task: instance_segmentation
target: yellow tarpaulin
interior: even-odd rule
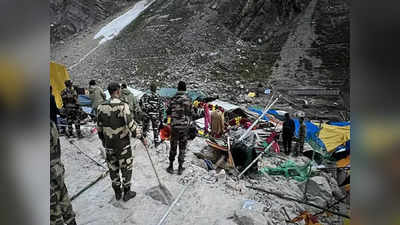
[[[338,146],[343,144],[349,140],[350,140],[350,126],[335,126],[326,124],[322,124],[321,130],[319,134],[319,138],[322,140],[325,145],[328,152],[330,152],[337,148]]]
[[[65,89],[66,88],[64,83],[65,81],[70,79],[69,73],[64,65],[58,64],[54,62],[50,62],[50,84],[53,88],[52,92],[55,97],[55,100],[58,108],[62,108],[62,106],[61,91]]]

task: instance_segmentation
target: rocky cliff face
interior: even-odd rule
[[[93,55],[86,58],[85,62],[73,68],[70,73],[76,83],[86,84],[91,79],[97,79],[105,85],[111,80],[126,81],[138,88],[148,88],[149,82],[154,81],[165,87],[175,87],[179,80],[186,80],[189,88],[202,90],[206,93],[218,95],[222,99],[237,103],[264,104],[265,100],[257,98],[249,101],[246,97],[250,91],[254,91],[264,97],[263,90],[271,85],[279,89],[304,88],[328,88],[340,84],[343,93],[349,93],[349,8],[347,0],[171,0],[167,1],[159,0],[154,3],[114,39],[101,46]],[[286,95],[287,99],[291,100],[293,108],[304,108],[302,104],[306,102],[313,113],[325,112],[327,105],[334,105],[328,111],[343,111],[346,103],[336,97],[326,98],[318,96],[311,98]],[[80,60],[61,52],[53,54],[59,63],[67,60],[72,64]],[[92,49],[86,49],[80,56],[84,55]]]
[[[81,31],[94,24],[103,20],[111,15],[113,15],[129,4],[133,0],[50,0],[50,22],[51,42],[61,40],[71,35]]]

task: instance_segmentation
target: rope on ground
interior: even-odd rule
[[[109,169],[107,168],[103,165],[94,159],[82,150],[76,142],[75,140],[69,139],[69,142],[79,150],[77,151],[83,154],[89,159],[95,163],[97,165],[107,170]]]

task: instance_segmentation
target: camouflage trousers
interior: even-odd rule
[[[70,224],[75,218],[75,214],[72,207],[71,202],[69,198],[67,189],[64,182],[64,176],[62,175],[54,179],[50,179],[50,225],[59,225]]]
[[[160,124],[160,120],[156,118],[146,117],[144,117],[143,120],[143,134],[147,134],[147,131],[148,133],[150,123],[151,123],[153,132],[154,141],[158,141],[157,142],[160,140],[159,137],[160,128],[159,130]]]
[[[177,154],[177,148],[179,145],[179,151],[178,160],[179,164],[183,164],[184,162],[185,155],[187,143],[187,129],[172,128],[171,134],[170,147],[170,151],[169,158],[170,162],[174,161]]]
[[[121,183],[124,188],[129,188],[131,184],[133,161],[132,149],[130,145],[129,145],[122,149],[106,149],[106,159],[108,167],[110,172],[110,176],[112,183],[112,187],[121,187]],[[122,183],[120,176],[120,171],[122,176]]]
[[[75,108],[66,108],[65,110],[66,118],[67,116],[68,131],[72,136],[73,132],[73,128],[72,124],[75,124],[75,127],[78,134],[80,134],[80,119],[79,110]]]

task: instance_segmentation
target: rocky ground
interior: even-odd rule
[[[343,119],[339,113],[349,114],[349,25],[348,6],[345,1],[318,0],[310,1],[277,1],[235,1],[234,5],[231,0],[185,1],[156,1],[116,38],[101,45],[93,37],[106,23],[122,13],[117,14],[85,30],[61,41],[53,42],[51,56],[54,61],[68,65],[71,76],[78,85],[87,86],[89,79],[97,79],[105,87],[110,80],[121,81],[128,81],[134,88],[147,89],[150,82],[155,81],[165,87],[175,87],[179,79],[189,82],[189,88],[200,90],[209,95],[217,95],[222,99],[238,104],[251,105],[257,104],[262,105],[266,102],[263,92],[266,88],[273,88],[285,96],[278,102],[280,108],[290,111],[303,110],[314,116]],[[316,96],[289,96],[287,90],[293,88],[341,88],[341,95],[332,97]],[[252,100],[246,97],[252,90],[260,96]]]
[[[175,199],[185,186],[187,188],[164,224],[189,224],[204,225],[208,224],[223,225],[241,225],[286,224],[287,218],[282,208],[285,207],[290,219],[298,216],[302,211],[306,210],[311,213],[317,213],[321,210],[294,202],[281,199],[275,196],[261,193],[245,187],[248,185],[259,187],[299,199],[303,199],[306,182],[300,182],[280,176],[263,175],[254,177],[245,177],[238,181],[225,170],[207,170],[201,160],[196,157],[194,153],[215,154],[206,144],[204,138],[198,137],[189,143],[185,165],[186,169],[182,176],[168,174],[165,169],[168,165],[168,156],[169,142],[160,145],[157,149],[151,147],[150,154],[154,161],[161,180],[170,191]],[[158,224],[168,207],[145,193],[158,184],[144,149],[140,142],[132,140],[134,157],[133,180],[132,189],[138,193],[134,199],[128,202],[116,201],[111,186],[110,180],[108,176],[98,182],[71,202],[77,215],[78,224],[104,225],[109,224]],[[62,158],[66,168],[66,183],[71,197],[88,184],[104,173],[104,169],[97,165],[82,153],[66,139],[62,136],[61,140],[62,152]],[[336,182],[329,173],[321,173],[317,176],[312,177],[308,183],[307,193],[308,201],[321,206],[327,206],[343,196],[344,192],[338,187]],[[83,127],[85,138],[76,141],[82,151],[105,166],[104,159],[101,154],[101,144],[96,134],[90,132],[90,128]],[[304,157],[294,158],[279,154],[278,157],[263,158],[258,167],[266,166],[275,167],[287,159],[291,159],[300,164],[308,162],[308,159]],[[324,214],[318,216],[320,223],[328,225],[343,224],[341,217]],[[340,204],[332,209],[347,213],[349,207],[344,204]],[[243,209],[245,203],[249,204],[250,209]]]

